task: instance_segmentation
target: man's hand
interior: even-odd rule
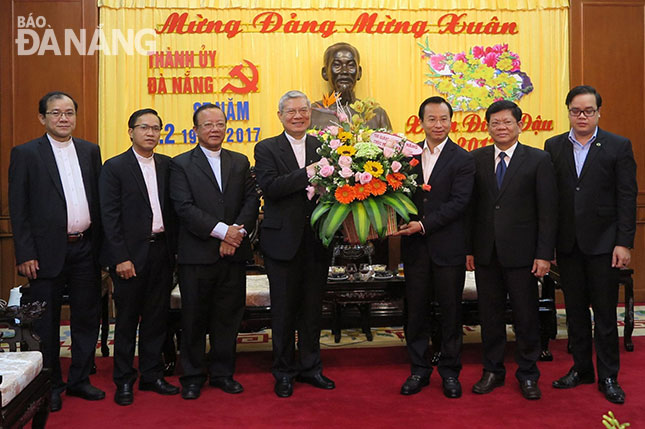
[[[223,241],[224,241],[235,248],[239,247],[244,237],[244,233],[242,231],[245,225],[230,225],[228,229]]]
[[[128,260],[121,263],[117,264],[116,269],[117,276],[121,278],[126,280],[136,276],[136,272],[133,263],[129,260]]]
[[[612,257],[612,267],[616,268],[620,268],[627,267],[631,260],[631,252],[629,248],[622,246],[615,246]]]
[[[534,262],[531,272],[533,273],[535,277],[542,277],[548,273],[551,265],[550,261],[545,260],[541,259],[535,259]]]
[[[398,236],[404,235],[408,236],[416,233],[420,233],[423,231],[420,221],[413,221],[406,224],[400,226],[398,231],[391,235]]]
[[[475,269],[474,256],[472,255],[466,255],[466,270],[469,271],[474,271]]]
[[[314,176],[316,172],[316,167],[318,164],[318,162],[313,162],[305,167],[306,169],[307,177],[310,178]]]
[[[234,255],[236,249],[237,248],[231,245],[226,242],[222,241],[220,244],[220,249],[219,249],[221,258]]]
[[[37,277],[37,272],[39,269],[39,265],[38,260],[28,260],[18,265],[17,268],[19,274],[26,277],[31,280],[36,279]]]

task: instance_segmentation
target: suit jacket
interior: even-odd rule
[[[518,143],[499,190],[496,182],[493,145],[480,148],[472,152],[476,165],[475,184],[469,217],[471,229],[471,248],[477,264],[489,265],[495,248],[499,263],[505,267],[517,267],[532,266],[534,259],[553,260],[557,224],[557,191],[555,175],[549,154],[547,152]]]
[[[150,243],[149,239],[152,229],[153,213],[145,181],[138,161],[132,148],[110,159],[103,166],[99,181],[99,188],[104,236],[101,260],[103,266],[113,266],[128,260],[132,261],[137,271],[142,271],[147,260]],[[157,181],[157,187],[168,251],[167,263],[173,266],[176,243],[176,220],[169,194],[170,157],[160,154],[155,154],[154,159]]]
[[[179,219],[177,262],[181,264],[212,264],[220,259],[219,249],[221,241],[209,235],[214,227],[220,222],[230,225],[234,224],[243,225],[248,234],[231,259],[237,261],[244,261],[253,257],[248,236],[255,229],[259,206],[259,201],[250,172],[250,163],[245,155],[225,149],[221,149],[221,169],[222,189],[221,191],[206,156],[198,145],[194,149],[179,155],[171,160],[170,195]]]
[[[64,266],[67,244],[67,209],[60,176],[51,144],[46,135],[12,148],[9,170],[9,196],[10,214],[15,246],[16,263],[20,264],[29,260],[39,260],[38,278],[50,278],[59,275]],[[73,138],[80,167],[89,208],[91,223],[89,238],[92,242],[93,252],[98,264],[98,254],[101,238],[101,224],[99,207],[98,180],[101,168],[100,150],[97,145],[81,139]]]
[[[465,263],[466,247],[465,222],[465,215],[471,196],[474,182],[475,164],[471,154],[457,145],[452,140],[448,139],[436,162],[428,182],[432,186],[429,192],[423,191],[420,186],[413,196],[413,200],[419,212],[413,219],[422,221],[425,231],[424,235],[417,234],[402,237],[402,256],[404,261],[413,261],[418,253],[416,249],[420,246],[426,246],[433,262],[438,265],[457,265]],[[420,162],[413,170],[419,182],[423,181],[423,162],[421,154],[414,157]],[[418,144],[423,147],[423,141]]]
[[[307,199],[305,189],[309,184],[306,168],[299,168],[297,161],[286,135],[282,134],[264,140],[255,145],[255,170],[258,183],[263,192],[264,202],[264,218],[261,224],[261,248],[266,255],[277,260],[292,260],[300,246],[305,226],[309,223],[311,213],[315,207],[315,203]],[[306,165],[319,160],[320,156],[316,151],[321,144],[316,138],[308,135],[305,142],[306,148]]]
[[[580,176],[576,172],[572,144],[568,138],[568,132],[548,139],[545,143],[545,150],[550,153],[555,167],[559,192],[559,226],[557,238],[557,249],[565,253],[570,252],[576,242],[583,253],[593,255],[611,253],[616,245],[633,248],[636,225],[636,202],[637,194],[636,165],[633,154],[631,142],[625,138],[598,128],[597,138],[591,145]]]

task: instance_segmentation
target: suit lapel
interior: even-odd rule
[[[166,164],[162,163],[160,157],[154,155],[154,159],[156,175],[158,194],[158,196],[162,212],[163,212],[164,208],[165,201],[164,197],[165,193],[165,182],[164,177],[166,177]]]
[[[138,187],[144,198],[147,204],[151,207],[151,203],[149,200],[149,196],[146,184],[140,166],[133,149],[131,148],[128,152],[127,159],[130,170]]]
[[[412,172],[413,174],[417,174],[417,183],[422,183],[424,178],[423,173],[423,164],[422,155],[420,154],[418,155],[414,155],[412,158],[417,160],[418,162],[417,166],[412,167]],[[422,141],[417,143],[421,148],[423,150],[424,145],[426,141]]]
[[[207,176],[218,193],[221,193],[220,189],[210,165],[207,159],[200,146],[198,145],[193,151],[192,155],[193,161],[200,170]]]
[[[232,158],[231,154],[226,150],[222,148],[220,158],[221,181],[222,181],[221,185],[222,193],[224,193],[226,189],[226,185],[227,185],[229,181],[228,179],[230,175],[231,170]]]
[[[524,161],[526,155],[525,152],[525,148],[522,144],[518,142],[516,148],[514,152],[503,179],[501,187],[498,194],[497,198],[500,198],[508,186],[508,184],[512,181],[512,177],[519,171]]]
[[[64,200],[64,193],[62,188],[62,184],[59,173],[54,154],[49,141],[46,134],[41,138],[40,144],[41,148],[39,152],[54,184],[54,186],[59,193]]]
[[[455,146],[453,142],[449,139],[448,139],[436,162],[429,179],[429,184],[433,183],[433,179],[437,177],[443,168],[450,162],[451,152],[455,150]]]
[[[298,170],[300,168],[292,148],[284,132],[278,138],[279,149],[282,153],[282,159],[290,171]]]
[[[82,175],[86,196],[88,204],[88,208],[92,206],[93,197],[92,192],[92,185],[90,179],[92,176],[92,172],[89,170],[92,168],[93,164],[91,160],[89,151],[81,150],[80,146],[74,141],[74,146],[77,156],[80,168]]]
[[[495,172],[495,152],[494,145],[490,145],[492,146],[487,146],[484,150],[483,162],[485,171],[484,176],[486,185],[490,192],[493,199],[496,199],[499,193],[497,186]]]
[[[562,141],[562,148],[564,160],[570,170],[570,171],[574,178],[577,178],[577,174],[574,157],[573,152],[573,145],[570,141],[566,133]]]
[[[582,168],[581,173],[578,179],[578,182],[582,180],[587,171],[591,168],[590,166],[594,161],[598,154],[602,150],[602,145],[605,141],[604,137],[599,128],[597,135],[596,140],[586,144],[591,144],[590,148]]]
[[[320,156],[317,152],[317,148],[319,147],[319,142],[317,138],[307,135],[305,142],[306,147],[305,160],[306,160],[305,164],[308,165],[316,161],[320,160]]]

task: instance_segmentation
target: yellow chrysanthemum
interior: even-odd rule
[[[342,156],[352,156],[355,154],[356,150],[353,146],[346,145],[342,145],[336,149],[337,153]]]
[[[380,177],[383,173],[383,167],[381,163],[376,161],[367,161],[364,165],[364,171],[369,173],[374,177]]]

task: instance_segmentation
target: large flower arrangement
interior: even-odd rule
[[[410,214],[417,214],[416,208],[408,196],[416,189],[416,174],[411,174],[411,168],[417,161],[409,161],[411,156],[420,152],[419,146],[398,135],[368,128],[366,124],[373,116],[377,105],[374,101],[367,99],[362,101],[357,101],[350,106],[357,113],[350,116],[338,101],[336,114],[338,122],[322,130],[310,130],[311,134],[318,138],[322,143],[318,151],[321,157],[316,167],[316,173],[309,179],[311,184],[307,190],[310,199],[318,194],[318,204],[311,217],[311,225],[317,229],[322,242],[328,247],[339,228],[351,215],[358,243],[363,243],[367,241],[371,231],[381,238],[388,234],[388,210],[396,212],[408,223]]]
[[[427,38],[424,45],[420,45],[422,49],[422,57],[426,58],[430,72],[426,75],[429,79],[425,83],[433,86],[446,97],[455,111],[474,111],[486,108],[495,101],[504,99],[516,101],[533,90],[532,82],[526,73],[520,71],[521,62],[518,54],[510,51],[507,44],[499,44],[487,47],[479,46],[474,46],[467,52],[452,53],[448,52],[441,54],[434,52],[430,49]]]

